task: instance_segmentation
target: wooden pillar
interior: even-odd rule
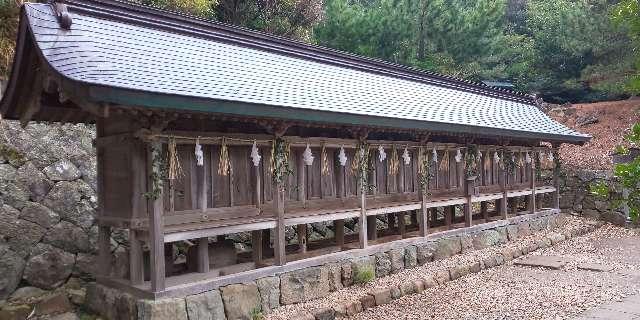
[[[560,169],[561,169],[559,165],[560,161],[555,160],[555,157],[559,157],[558,149],[560,146],[560,144],[553,144],[553,149],[552,151],[554,155],[553,176],[553,185],[556,189],[553,193],[553,202],[552,206],[556,209],[560,209]]]
[[[471,196],[467,196],[466,202],[464,205],[465,225],[465,227],[469,227],[473,225],[472,218],[473,220]]]
[[[342,249],[344,246],[344,219],[339,219],[341,220],[336,220],[333,222],[334,228],[335,241],[336,245]]]
[[[453,220],[455,213],[455,207],[453,206],[447,206],[444,208],[445,218],[445,225],[447,229],[451,229],[452,227]]]
[[[531,161],[530,171],[531,195],[529,200],[530,202],[529,206],[530,212],[531,213],[535,213],[537,209],[536,208],[536,174],[535,161]],[[531,151],[534,152],[536,151]]]
[[[164,211],[162,186],[160,186],[159,194],[156,194],[156,198],[151,200],[149,216],[149,236],[150,258],[150,270],[151,292],[160,292],[165,290],[165,259],[164,236],[164,228],[163,217]],[[148,151],[148,170],[158,176],[161,175],[160,163],[154,163],[154,150],[159,153],[162,148],[161,142],[157,141],[152,141],[151,147]],[[152,181],[148,181],[148,190],[150,191],[154,187]],[[156,153],[155,158],[159,157]]]
[[[432,223],[429,225],[437,223],[438,217],[438,212],[437,208],[431,208],[429,209],[431,217],[430,220]]]
[[[499,178],[500,185],[503,195],[502,194],[502,199],[500,199],[500,205],[499,207],[500,211],[499,211],[501,219],[506,220],[508,217],[508,203],[507,180],[507,171],[505,168],[501,167],[499,169],[500,173]],[[502,157],[506,156],[504,152]]]
[[[362,249],[366,248],[368,244],[367,233],[368,227],[367,227],[366,204],[366,186],[361,186],[360,203],[360,216],[358,221],[359,225],[359,247]]]
[[[307,251],[307,227],[306,223],[301,225],[297,225],[297,233],[299,248],[298,252],[301,253],[306,253]]]
[[[196,171],[198,187],[197,188],[197,202],[201,212],[205,213],[207,209],[207,177],[204,165],[200,166],[196,166]],[[197,239],[197,272],[203,273],[207,273],[210,269],[209,264],[209,252],[208,247],[209,241],[207,237]]]
[[[376,216],[368,216],[367,219],[367,229],[368,239],[371,240],[376,240],[377,238],[377,220]]]
[[[129,241],[130,245],[129,252],[130,274],[130,281],[132,285],[138,285],[144,283],[144,268],[142,243],[139,239],[137,231],[133,229],[129,229]]]
[[[481,213],[483,218],[486,221],[484,222],[488,222],[489,218],[489,215],[487,203],[486,201],[482,201],[480,204]]]
[[[429,231],[429,209],[427,206],[427,197],[425,193],[421,192],[421,208],[418,213],[418,217],[420,236],[424,237],[428,235]],[[435,219],[432,221],[435,222]]]
[[[387,213],[387,220],[388,230],[397,230],[396,225],[396,217],[395,213]]]
[[[511,214],[516,215],[518,212],[519,201],[519,197],[513,197],[509,199],[509,203],[510,203],[509,207]]]
[[[263,254],[263,231],[261,230],[256,230],[252,231],[252,257],[256,267],[262,264]]]
[[[398,226],[398,231],[402,238],[405,238],[406,234],[406,227],[405,212],[399,212],[398,214],[397,212]]]
[[[284,265],[286,262],[286,241],[285,237],[284,208],[284,202],[285,194],[284,187],[282,182],[278,183],[274,183],[274,188],[273,190],[274,194],[273,198],[274,210],[276,214],[276,222],[274,242],[274,255],[275,265]]]

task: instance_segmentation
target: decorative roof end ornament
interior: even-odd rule
[[[51,0],[50,4],[51,4],[54,12],[57,18],[61,28],[68,30],[70,30],[72,23],[72,19],[67,7],[63,0]]]

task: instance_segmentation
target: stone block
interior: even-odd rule
[[[529,222],[525,221],[523,222],[518,223],[518,238],[526,237],[530,235],[531,233]]]
[[[450,275],[449,270],[440,270],[436,272],[434,276],[434,280],[440,285],[441,285],[451,280],[451,276]]]
[[[315,320],[332,320],[336,319],[336,312],[334,309],[325,307],[326,308],[321,308],[312,310],[311,313],[314,316]]]
[[[496,266],[497,264],[497,262],[495,256],[492,255],[492,256],[485,257],[483,260],[483,264],[485,268],[492,268]]]
[[[342,277],[342,269],[340,265],[336,263],[331,263],[326,265],[328,272],[329,286],[329,290],[332,292],[339,290],[343,288]]]
[[[38,244],[32,253],[32,256],[26,265],[24,270],[23,279],[34,286],[44,289],[53,289],[61,285],[71,274],[75,261],[75,256],[72,254],[46,244]]]
[[[531,256],[526,257],[513,263],[516,265],[535,267],[539,267],[553,269],[557,269],[555,270],[561,269],[566,265],[567,261],[565,258],[554,256],[531,255]]]
[[[434,253],[434,260],[438,260],[447,258],[460,253],[461,251],[461,243],[460,238],[456,237],[454,238],[448,238],[440,239],[437,243],[436,249]]]
[[[449,269],[450,276],[451,280],[455,280],[460,278],[469,274],[469,266],[467,265],[459,265]]]
[[[185,298],[186,302],[186,307],[189,320],[226,320],[224,306],[220,292],[217,290],[210,291],[195,295],[188,296]]]
[[[402,295],[402,293],[399,287],[397,286],[391,286],[390,288],[389,286],[390,294],[392,299],[397,299],[401,297]]]
[[[353,301],[345,303],[345,314],[350,317],[355,315],[363,311],[363,308],[360,301],[358,299],[357,301]]]
[[[175,298],[177,299],[149,300],[139,300],[137,305],[138,313],[138,320],[166,320],[170,319],[175,320],[188,320],[188,316],[187,314],[185,300],[181,298]]]
[[[0,319],[5,320],[20,320],[27,319],[33,310],[31,306],[27,305],[8,305],[0,309]]]
[[[374,296],[367,294],[359,298],[363,310],[368,310],[366,309],[372,308],[376,306],[376,304]]]
[[[351,262],[345,262],[341,264],[341,277],[343,286],[346,287],[353,285],[353,273],[352,266]]]
[[[480,262],[474,262],[469,265],[469,269],[470,273],[477,273],[481,271],[482,267]]]
[[[256,281],[261,302],[261,309],[265,314],[276,308],[280,306],[280,279],[276,275],[271,277],[261,278]]]
[[[552,245],[554,245],[561,242],[565,240],[565,236],[562,234],[556,232],[552,232],[546,236],[551,241]]]
[[[507,226],[506,227],[508,240],[510,241],[514,241],[518,239],[518,229],[519,229],[517,225],[509,225]]]
[[[404,282],[399,285],[400,292],[402,296],[415,293],[414,292],[414,285],[413,281],[406,281],[408,282]]]
[[[527,245],[527,249],[528,253],[534,252],[535,251],[539,249],[537,248],[539,248],[537,243],[533,242],[532,242]]]
[[[108,319],[138,319],[138,305],[137,300],[128,294],[94,283],[90,283],[87,287],[87,293],[85,305],[87,309]]]
[[[461,252],[464,253],[470,252],[474,250],[473,241],[473,237],[468,234],[464,234],[460,236],[461,248]]]
[[[485,230],[473,236],[473,244],[474,248],[479,250],[482,249],[497,245],[507,241],[503,241],[502,236],[498,231],[494,230]]]
[[[415,246],[409,246],[405,248],[404,253],[404,267],[407,268],[414,268],[418,265],[417,258],[417,247]]]
[[[420,244],[416,246],[417,256],[417,261],[419,265],[423,265],[434,260],[434,253],[436,250],[436,243],[434,242],[428,242],[426,243]]]
[[[514,254],[512,248],[510,248],[506,247],[508,248],[503,248],[500,252],[504,259],[504,261],[509,261],[513,260],[513,256]]]
[[[422,293],[425,289],[425,285],[423,281],[419,279],[420,280],[414,280],[413,282],[414,292],[417,293]]]
[[[221,288],[221,293],[226,315],[228,319],[233,319],[252,320],[252,315],[256,310],[260,310],[261,306],[261,303],[257,285],[254,283],[249,283],[247,284],[233,284]],[[284,294],[282,298],[285,298]]]
[[[65,293],[58,293],[49,296],[44,299],[36,304],[35,307],[34,316],[47,316],[65,313],[73,310],[73,307],[67,297]]]
[[[375,301],[376,306],[377,305],[381,305],[385,304],[390,303],[392,298],[391,294],[391,290],[388,288],[384,288],[386,289],[377,289],[370,292],[369,294],[373,296]]]
[[[373,270],[375,274],[375,265],[376,261],[374,256],[365,256],[367,257],[362,257],[354,259],[351,260],[351,266],[353,275],[358,274],[363,271],[368,270]]]
[[[377,277],[381,277],[388,276],[391,272],[391,262],[390,258],[388,254],[379,252],[375,254],[376,266],[375,272]]]
[[[508,232],[506,226],[500,226],[502,227],[497,227],[495,230],[497,231],[499,236],[498,239],[498,243],[500,244],[504,244],[508,242],[509,241],[508,236]]]
[[[397,273],[403,270],[405,266],[404,263],[404,250],[402,249],[395,249],[391,250],[387,253],[389,257],[391,264],[391,273]]]
[[[281,303],[285,305],[303,302],[323,297],[329,294],[330,290],[329,291],[328,269],[322,265],[318,267],[311,267],[286,273],[280,276]]]
[[[25,262],[20,255],[9,249],[3,246],[0,246],[0,274],[3,274],[0,278],[0,301],[8,298],[10,294],[14,292],[18,286],[25,266]]]
[[[305,312],[302,312],[295,314],[290,317],[291,320],[315,320],[315,318],[311,313]]]
[[[437,284],[433,277],[429,276],[424,278],[423,277],[423,282],[425,289],[428,289],[437,286]]]
[[[503,255],[501,254],[497,254],[493,256],[496,262],[496,266],[503,265],[505,263],[505,259]]]

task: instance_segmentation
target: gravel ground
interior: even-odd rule
[[[503,266],[483,271],[443,285],[428,289],[421,294],[410,295],[396,300],[391,304],[371,309],[356,316],[357,319],[555,319],[555,315],[580,312],[587,305],[585,300],[602,301],[610,297],[618,297],[635,288],[622,288],[628,281],[619,281],[612,287],[597,278],[603,276],[590,272],[574,270],[577,263],[568,264],[567,270],[553,272],[513,266],[509,263]],[[420,267],[405,270],[397,274],[378,279],[369,284],[349,287],[331,294],[324,298],[305,303],[280,307],[265,318],[270,320],[288,319],[293,315],[301,312],[324,307],[333,307],[340,302],[355,300],[375,288],[383,288],[423,277],[460,264],[479,260],[501,251],[506,247],[520,247],[526,244],[540,240],[547,233],[537,233],[508,244],[462,254],[443,260],[432,262]],[[576,259],[589,261],[603,258],[602,253],[614,254],[609,247],[598,248],[589,238],[598,236],[602,238],[632,237],[624,229],[605,227],[590,235],[574,239],[550,249],[540,250],[531,254],[551,253],[555,250],[565,250],[564,255],[569,255],[573,247]],[[580,218],[567,217],[565,225],[555,231],[577,228],[584,223]],[[632,267],[621,261],[613,267],[622,270]],[[640,268],[640,260],[633,264],[633,268]],[[572,299],[575,294],[586,299]],[[549,284],[541,287],[542,282]],[[626,254],[618,253],[622,258]]]
[[[620,301],[625,297],[640,292],[640,236],[637,230],[629,230],[607,225],[590,234],[563,242],[553,247],[537,251],[531,254],[562,256],[571,260],[563,270],[553,270],[515,266],[511,263],[495,268],[485,270],[446,284],[426,290],[421,294],[405,296],[387,305],[371,309],[358,315],[353,319],[571,319],[588,309],[612,301]],[[610,272],[595,272],[576,269],[580,263],[600,263],[615,268]]]

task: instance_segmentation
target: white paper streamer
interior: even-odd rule
[[[532,162],[532,158],[530,156],[529,152],[526,152],[525,157],[525,161],[528,165],[529,164]]]
[[[500,161],[500,157],[497,151],[495,151],[494,154],[493,159],[495,163],[499,163]]]
[[[460,163],[462,160],[462,154],[460,150],[461,149],[457,149],[457,152],[455,157],[455,161],[458,163]]]
[[[549,151],[548,154],[548,160],[551,162],[555,161],[554,160],[554,156],[552,151]]]
[[[411,160],[409,152],[407,148],[405,147],[402,157],[404,159],[404,163],[405,165],[409,165]]]
[[[432,161],[437,163],[438,161],[438,157],[437,152],[435,148],[433,148],[432,153]]]
[[[202,147],[199,142],[199,136],[196,140],[195,149],[194,154],[195,154],[197,166],[203,166],[203,152]]]
[[[308,143],[305,150],[303,153],[303,160],[305,164],[305,165],[310,166],[312,165],[314,160],[314,155],[313,157],[312,153]]]
[[[384,149],[383,146],[379,146],[378,149],[379,161],[382,162],[387,158],[387,154],[386,154]]]
[[[347,161],[348,160],[343,146],[341,146],[338,156],[338,158],[340,165],[344,167],[346,165]]]
[[[258,167],[261,160],[261,157],[258,150],[256,141],[254,141],[253,144],[250,156],[255,167]]]

